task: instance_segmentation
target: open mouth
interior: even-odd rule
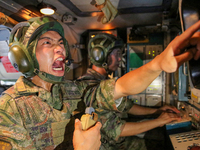
[[[64,62],[64,59],[61,57],[60,57],[56,59],[53,64],[52,67],[54,71],[60,71],[64,70],[63,66]]]

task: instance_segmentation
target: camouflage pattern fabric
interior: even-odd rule
[[[104,144],[103,142],[99,150],[147,150],[146,146],[145,145],[145,140],[135,136],[132,136],[128,137],[122,138],[115,142],[114,143],[109,141],[104,141]]]
[[[64,140],[65,127],[69,122],[72,116],[72,112],[76,109],[87,86],[86,82],[68,81],[61,85],[61,94],[60,101],[62,101],[63,106],[61,110],[58,110],[52,107],[51,102],[53,98],[52,93],[45,90],[35,85],[24,77],[20,77],[17,81],[16,84],[3,93],[3,94],[0,98],[0,140],[7,142],[12,145],[12,150],[20,150],[24,149],[35,150],[52,150]],[[101,109],[117,109],[113,102],[109,99],[108,95],[112,98],[112,92],[109,93],[108,88],[105,95],[105,90],[97,95],[102,97],[101,101],[97,101],[95,104],[103,107]],[[87,93],[95,93],[106,87],[104,83],[101,83],[105,86],[98,86],[95,91],[88,89]],[[114,86],[115,80],[110,80],[110,84]],[[113,91],[113,86],[109,86],[110,91]],[[72,140],[71,136],[68,140]]]
[[[91,100],[86,103],[88,107],[89,106],[92,105],[95,109],[95,111],[98,115],[98,121],[102,122],[101,135],[101,140],[102,144],[101,145],[100,150],[146,150],[145,141],[145,140],[135,136],[129,137],[120,137],[121,132],[126,122],[123,118],[123,117],[127,117],[127,113],[126,112],[132,107],[133,103],[133,102],[129,100],[124,98],[121,104],[117,107],[117,112],[116,110],[106,109],[101,109],[99,108],[103,108],[98,105],[102,103],[97,104],[98,100],[101,100],[102,97],[98,94],[102,92],[103,92],[101,88],[101,91],[97,92],[96,95],[97,96],[86,94],[85,101],[89,100]],[[108,83],[106,84],[110,85],[109,80],[105,80],[104,81],[105,77],[94,70],[89,68],[86,73],[86,74],[79,78],[79,80],[83,80],[91,83],[88,84],[95,84],[101,81],[102,80],[104,80],[103,84]],[[120,108],[120,112],[118,109],[119,108]],[[102,83],[99,84],[102,85]],[[90,102],[93,101],[93,103]],[[104,89],[107,90],[109,89]]]
[[[79,77],[78,80],[84,80],[88,82],[90,84],[98,83],[102,80],[109,79],[107,78],[103,75],[102,75],[94,70],[90,68],[89,67],[84,75]]]
[[[106,86],[106,84],[110,85],[110,87],[112,83],[113,84],[112,87],[114,88],[115,81],[114,83],[113,80],[117,81],[117,78],[113,78],[111,84],[108,82],[111,80],[107,80],[108,79],[110,78],[107,78],[94,70],[90,68],[88,68],[86,74],[85,74],[77,79],[79,81],[83,81],[87,82],[87,84],[91,86],[98,85],[100,82],[101,81],[106,79],[106,80],[106,81],[102,83],[107,83],[103,85]],[[131,107],[132,107],[133,103],[133,101],[129,100],[124,97],[123,99],[116,100],[115,102],[117,106],[117,108],[115,110],[122,112],[128,112]],[[91,98],[88,97],[91,95],[87,94],[89,95],[86,94],[85,99],[86,104],[88,107],[91,101]],[[109,88],[108,91],[110,91]],[[112,100],[113,99],[109,100],[112,101]],[[106,88],[108,88],[107,86]],[[118,102],[119,100],[119,104]]]

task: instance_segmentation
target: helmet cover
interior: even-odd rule
[[[89,56],[91,63],[99,67],[106,67],[107,65],[107,60],[108,56],[115,48],[119,47],[123,47],[124,45],[124,43],[122,39],[118,38],[115,36],[111,34],[103,33],[99,34],[97,34],[94,38],[90,39],[88,46],[88,50]]]

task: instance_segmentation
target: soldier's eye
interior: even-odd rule
[[[45,41],[44,40],[43,45],[47,47],[51,47],[52,46],[52,42],[48,40],[49,41]]]
[[[62,45],[65,43],[62,41],[60,41],[59,44]]]
[[[42,44],[51,44],[51,42],[47,41],[46,41]]]

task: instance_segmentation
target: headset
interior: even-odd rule
[[[90,59],[90,60],[94,65],[105,68],[107,67],[107,58],[108,56],[112,51],[115,47],[123,47],[124,45],[122,39],[118,38],[113,35],[105,33],[101,33],[103,34],[97,34],[94,38],[90,39],[88,46],[88,51]]]
[[[20,38],[23,33],[24,27],[28,27],[27,28],[31,25],[30,24],[29,22],[23,22],[19,23],[12,29],[9,41],[10,44],[9,45],[10,49],[9,47],[8,57],[11,63],[14,67],[16,70],[21,72],[27,76],[31,76],[31,75],[34,70],[33,60],[32,59],[28,51],[26,46],[21,42],[17,39],[21,39]]]

